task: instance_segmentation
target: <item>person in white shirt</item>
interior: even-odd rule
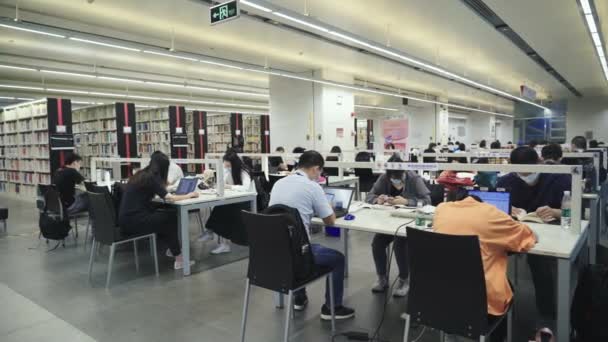
[[[236,243],[241,240],[245,240],[247,238],[238,234],[244,234],[244,225],[241,219],[241,210],[250,210],[249,203],[238,203],[215,207],[207,223],[207,227],[220,235],[224,236],[228,235],[233,236],[232,240]],[[252,179],[246,166],[234,150],[230,150],[223,156],[224,168],[224,177],[225,189],[236,191],[249,192],[256,192],[255,183]],[[229,253],[231,251],[230,242],[224,238],[217,247],[210,252],[213,254]]]
[[[171,160],[170,162],[167,180],[168,188],[169,191],[176,190],[178,185],[181,178],[184,178],[184,174],[182,168],[174,162]]]

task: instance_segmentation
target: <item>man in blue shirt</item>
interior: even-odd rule
[[[511,173],[498,180],[497,187],[505,188],[511,192],[512,212],[514,217],[523,212],[534,212],[544,221],[558,223],[561,218],[561,203],[564,191],[571,191],[571,175],[559,174],[519,173]],[[526,255],[529,264],[535,289],[536,303],[540,318],[538,328],[550,326],[554,328],[556,309],[555,301],[556,297],[555,281],[557,264],[554,258],[536,255]],[[532,148],[524,146],[513,150],[510,157],[511,164],[539,164],[540,162],[537,152]],[[557,225],[554,229],[561,229]]]
[[[323,171],[324,161],[323,157],[316,151],[306,151],[300,157],[296,172],[276,182],[272,190],[269,205],[282,204],[297,209],[301,216],[304,225],[310,238],[310,227],[312,216],[319,216],[327,226],[334,224],[336,217],[334,212],[317,180]],[[343,254],[335,250],[324,247],[318,244],[312,244],[312,250],[316,264],[333,267],[333,285],[335,305],[335,313],[336,319],[345,319],[354,317],[354,310],[342,305],[344,288],[344,276],[345,262]],[[305,289],[295,292],[294,309],[300,311],[306,308],[308,301]],[[321,320],[331,320],[329,289],[329,284],[326,284],[325,302],[321,310]]]

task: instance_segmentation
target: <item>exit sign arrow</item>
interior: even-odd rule
[[[213,25],[235,19],[240,16],[240,9],[238,0],[233,0],[214,6],[210,8],[210,21],[211,25]]]

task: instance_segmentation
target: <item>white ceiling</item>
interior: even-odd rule
[[[213,27],[208,24],[208,7],[194,0],[96,0],[90,3],[86,0],[19,0],[21,19],[29,21],[161,46],[169,47],[174,33],[176,51],[186,51],[300,72],[309,70],[328,69],[350,74],[360,79],[442,97],[472,105],[484,105],[505,110],[513,108],[511,101],[402,66],[396,63],[285,30],[246,17]],[[557,98],[571,96],[566,89],[460,2],[456,0],[388,0],[375,2],[361,0],[343,1],[307,0],[311,16],[372,40],[386,42],[389,37],[391,46],[419,58],[433,62],[449,70],[517,95],[520,84],[526,84],[536,89],[541,97],[551,96]],[[0,28],[0,61],[20,61],[22,56],[32,57],[27,63],[53,65],[53,60],[79,64],[78,68],[93,70],[93,66],[123,69],[258,88],[268,88],[268,81],[265,75],[133,52],[118,50]],[[601,68],[591,54],[592,47],[575,4],[555,6],[553,0],[510,0],[486,0],[487,4],[532,45],[551,64],[582,92],[596,95],[608,92],[606,84],[601,82]],[[303,13],[305,0],[272,0],[276,4]],[[0,16],[13,17],[16,0],[5,0],[0,7]],[[8,73],[0,68],[0,79],[33,81],[31,75]],[[63,79],[64,83],[80,84],[87,81]],[[606,13],[608,5],[598,4],[599,13]]]

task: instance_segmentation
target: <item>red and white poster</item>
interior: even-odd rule
[[[409,124],[408,119],[397,119],[395,120],[384,120],[382,126],[382,131],[384,140],[385,148],[390,144],[394,145],[396,149],[406,151],[409,132]]]

